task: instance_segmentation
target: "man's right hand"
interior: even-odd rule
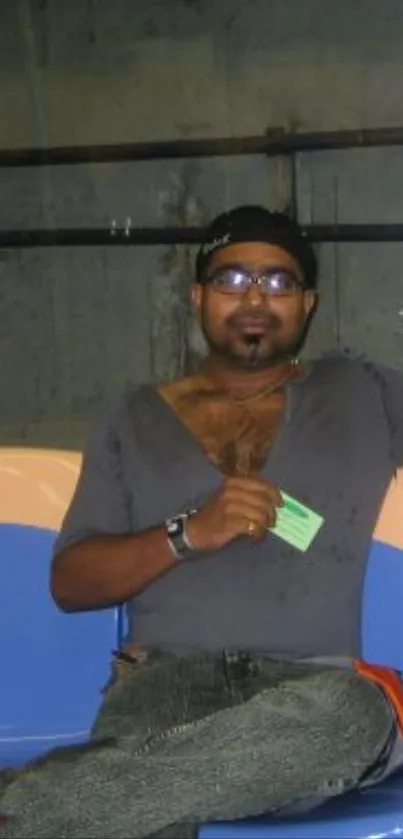
[[[259,477],[235,477],[226,479],[222,487],[203,508],[187,520],[186,529],[190,541],[195,550],[208,551],[219,549],[240,536],[247,536],[256,540],[263,539],[268,528],[275,525],[277,508],[283,506],[283,499],[278,489]]]

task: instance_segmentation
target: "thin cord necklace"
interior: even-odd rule
[[[290,362],[290,366],[286,373],[277,380],[264,387],[259,389],[251,394],[240,396],[228,392],[229,397],[237,404],[248,404],[263,397],[267,397],[281,388],[290,380],[295,377],[299,362],[296,358]]]
[[[237,395],[229,390],[224,391],[225,395],[233,402],[239,405],[243,405],[251,403],[265,397],[267,397],[281,388],[290,380],[296,376],[298,371],[299,363],[299,359],[293,359],[290,363],[287,371],[276,381],[245,395]]]

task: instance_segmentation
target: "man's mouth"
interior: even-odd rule
[[[261,335],[267,331],[268,325],[267,320],[245,319],[238,319],[236,326],[243,334],[252,334]]]

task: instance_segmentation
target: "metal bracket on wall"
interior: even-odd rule
[[[170,159],[256,155],[276,156],[287,155],[291,157],[300,152],[314,152],[330,150],[403,145],[403,127],[310,132],[286,131],[282,128],[269,129],[265,135],[223,138],[194,139],[101,145],[0,150],[0,167],[29,167]],[[122,229],[112,220],[110,229],[98,228],[63,228],[28,230],[0,230],[0,248],[67,247],[125,245],[191,245],[199,243],[203,237],[203,229],[190,227],[136,228],[131,227],[131,219],[127,218]],[[306,235],[314,242],[403,242],[403,224],[324,224],[305,226]],[[295,212],[296,198],[294,193],[291,197],[291,210]],[[295,194],[295,170],[293,170],[293,190]]]
[[[6,149],[0,150],[0,167],[27,167],[132,161],[139,161],[163,159],[258,155],[272,156],[329,150],[403,145],[403,127],[384,127],[365,129],[347,129],[335,131],[290,132],[278,127],[269,129],[264,135],[253,135],[238,137],[191,139],[100,145],[51,147],[47,148]]]
[[[114,227],[107,229],[92,228],[88,229],[69,229],[65,228],[53,229],[0,231],[0,249],[12,249],[46,247],[124,246],[192,245],[196,245],[203,240],[204,228],[192,227],[134,228],[127,226],[121,229]],[[307,237],[314,243],[350,243],[403,242],[403,224],[325,224],[321,225],[308,225],[303,228]]]

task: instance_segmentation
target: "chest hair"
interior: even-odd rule
[[[197,379],[168,384],[162,387],[160,392],[214,464],[227,476],[254,474],[260,470],[281,426],[285,408],[285,393],[281,391],[264,396],[249,402],[239,403],[222,393],[201,387]]]

